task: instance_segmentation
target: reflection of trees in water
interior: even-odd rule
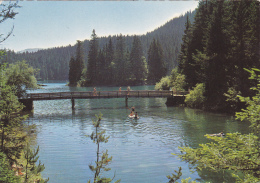
[[[248,127],[246,124],[236,120],[230,116],[222,114],[210,113],[199,110],[187,108],[184,108],[184,112],[183,117],[184,122],[182,124],[184,131],[184,136],[186,140],[186,145],[194,148],[198,147],[198,144],[209,142],[204,136],[206,134],[218,133],[222,132],[226,133],[237,132],[245,133],[244,132],[248,131]]]
[[[188,108],[184,108],[184,118],[185,122],[182,122],[185,135],[184,134],[186,145],[193,148],[197,148],[199,144],[203,144],[209,142],[210,140],[203,136],[206,134],[214,133],[218,133],[222,131],[226,133],[237,132],[244,132],[248,131],[248,126],[244,123],[234,120],[231,116],[227,116],[222,114],[208,113],[200,110],[196,110]],[[202,182],[206,180],[213,183],[224,182],[235,182],[235,180],[232,176],[233,171],[225,170],[214,172],[208,169],[204,169],[201,171],[197,171],[202,180],[196,180]],[[223,137],[218,137],[221,138]]]

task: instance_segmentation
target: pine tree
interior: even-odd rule
[[[1,98],[0,103],[0,116],[1,140],[0,138],[1,144],[0,149],[7,157],[9,159],[13,161],[16,159],[18,159],[23,148],[26,135],[25,133],[21,132],[22,126],[21,121],[25,119],[27,117],[26,115],[22,115],[22,116],[17,112],[19,112],[23,109],[23,105],[18,101],[17,96],[15,96],[11,87],[2,83],[0,97]]]
[[[149,83],[154,84],[159,81],[162,77],[166,75],[166,72],[165,63],[163,59],[163,51],[161,46],[158,40],[153,39],[153,41],[150,45],[148,52],[148,77],[147,79]]]
[[[97,80],[97,71],[98,53],[98,49],[99,45],[98,44],[98,40],[97,36],[95,32],[93,29],[90,42],[89,47],[88,59],[87,66],[87,79],[89,83],[89,84],[93,85],[96,84]]]
[[[85,67],[84,58],[83,51],[82,42],[78,40],[77,41],[76,56],[75,62],[75,66],[76,70],[75,73],[75,78],[76,82],[80,81],[81,77],[82,77],[83,71]]]
[[[27,148],[25,152],[26,165],[25,166],[25,182],[31,182],[36,180],[33,180],[37,178],[37,180],[42,182],[43,183],[49,182],[47,181],[50,179],[44,180],[36,177],[40,175],[40,171],[41,173],[45,168],[43,163],[42,165],[40,160],[39,163],[36,167],[36,164],[39,158],[38,154],[39,152],[39,145],[36,150],[32,150],[29,148],[29,144],[27,142]]]
[[[135,35],[134,38],[132,45],[132,47],[130,55],[130,74],[132,79],[136,81],[136,83],[143,83],[145,79],[146,73],[145,62],[144,64],[143,57],[143,51],[140,39]]]
[[[96,79],[99,84],[105,84],[105,74],[104,74],[107,68],[106,65],[104,52],[105,48],[104,49],[99,51],[97,62],[97,75]]]
[[[102,116],[101,112],[99,115],[96,115],[96,119],[93,119],[92,122],[95,129],[90,136],[91,140],[93,140],[93,142],[97,144],[97,153],[96,166],[90,165],[89,166],[90,170],[94,172],[95,174],[93,183],[108,183],[112,182],[113,179],[104,177],[100,177],[100,174],[102,170],[104,171],[108,171],[112,169],[108,168],[106,168],[106,165],[112,161],[112,155],[110,158],[108,155],[108,150],[106,150],[100,157],[100,143],[105,142],[103,143],[107,143],[109,138],[109,136],[107,137],[104,135],[106,130],[100,131],[100,125],[102,117]],[[118,180],[117,183],[121,181],[119,180]],[[88,182],[90,183],[90,179]]]
[[[208,20],[209,14],[208,9],[210,9],[207,1],[200,1],[194,19],[194,24],[190,25],[189,21],[187,18],[185,33],[183,38],[183,42],[179,59],[181,65],[179,65],[181,74],[184,74],[186,78],[187,88],[195,87],[196,84],[205,82],[205,72],[207,65],[205,62],[205,55],[204,51],[205,45],[205,40]]]
[[[112,68],[113,68],[112,64],[114,57],[114,49],[111,37],[110,37],[108,45],[106,48],[105,60],[105,64],[106,68],[104,73],[106,80],[105,78],[106,84],[112,84],[113,82],[113,72]]]
[[[185,29],[184,33],[183,38],[182,37],[183,42],[181,46],[181,49],[178,60],[178,71],[181,73],[186,75],[186,77],[189,77],[189,75],[191,75],[190,71],[191,65],[189,62],[189,54],[190,44],[192,36],[191,31],[191,24],[189,18],[189,16],[187,16],[187,19],[185,25]],[[187,78],[189,79],[186,78],[186,81],[191,87],[192,83],[191,79]]]
[[[206,43],[205,52],[208,58],[207,60],[206,76],[205,89],[207,98],[207,102],[210,106],[213,102],[216,107],[223,108],[223,103],[226,100],[223,94],[227,91],[227,75],[226,77],[227,52],[228,48],[226,42],[226,37],[224,33],[224,29],[225,25],[224,26],[223,9],[223,5],[224,1],[212,1],[213,11],[212,15],[210,16],[207,30],[206,35]]]
[[[115,76],[115,83],[118,85],[125,84],[126,80],[127,80],[127,76],[129,76],[129,73],[125,72],[127,71],[127,65],[128,65],[126,57],[126,51],[125,40],[121,33],[117,38],[116,45],[114,61],[114,70],[113,72]]]
[[[75,57],[71,57],[69,64],[69,86],[75,86],[77,85],[76,74],[77,73],[76,66],[76,62],[74,58]]]

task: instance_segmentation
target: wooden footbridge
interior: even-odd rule
[[[183,101],[184,102],[185,97],[188,92],[179,92],[167,91],[145,90],[136,90],[132,91],[99,91],[95,92],[91,91],[79,92],[66,92],[44,93],[30,93],[23,97],[19,99],[26,107],[27,109],[32,110],[33,108],[33,101],[46,100],[53,100],[70,99],[72,102],[72,109],[74,109],[75,105],[75,99],[90,99],[111,98],[125,98],[125,102],[127,107],[128,98],[166,98],[170,100],[175,99],[175,101]]]

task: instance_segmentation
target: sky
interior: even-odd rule
[[[94,28],[98,37],[105,36],[122,34],[123,35],[141,35],[154,30],[173,18],[185,13],[196,8],[198,4],[198,1],[186,0],[187,1],[178,0],[174,1],[19,1],[18,4],[22,7],[15,10],[18,12],[15,19],[9,19],[3,23],[0,24],[0,34],[6,35],[14,25],[14,29],[12,35],[5,41],[0,44],[0,49],[4,49],[4,48],[17,51],[34,48],[48,48],[72,45],[76,44],[76,40],[81,40],[90,39]],[[6,0],[1,3],[8,3]]]

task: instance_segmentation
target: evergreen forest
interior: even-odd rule
[[[0,106],[0,165],[0,182],[45,182],[49,180],[43,180],[40,173],[45,169],[41,162],[37,165],[39,148],[29,146],[35,135],[35,126],[23,122],[29,116],[20,114],[23,107],[19,102],[18,98],[24,95],[27,89],[38,87],[35,75],[39,69],[37,80],[68,80],[70,86],[127,85],[156,84],[155,88],[159,90],[190,91],[185,100],[188,106],[212,111],[236,113],[236,119],[250,123],[250,134],[228,133],[223,136],[205,135],[210,143],[202,144],[197,148],[187,147],[180,147],[180,153],[176,155],[186,162],[190,163],[190,167],[198,171],[205,169],[215,172],[229,170],[236,179],[236,182],[260,182],[260,146],[259,142],[260,130],[260,64],[259,59],[260,27],[260,2],[256,0],[245,1],[207,0],[200,1],[196,11],[187,13],[168,22],[154,31],[141,36],[134,35],[130,36],[118,35],[99,38],[94,28],[90,40],[78,41],[75,45],[71,46],[46,49],[33,52],[16,53],[10,50],[0,51],[0,81],[1,85]],[[99,160],[99,142],[107,142],[108,137],[104,136],[105,131],[99,131],[101,114],[92,122],[96,130],[89,136],[97,146],[97,161],[88,167],[95,173],[94,182],[102,182],[99,174],[101,170],[111,170],[105,167],[112,159],[105,151]],[[181,167],[174,174],[167,176],[170,182],[176,182],[181,176]],[[13,18],[16,14],[6,14],[7,18]],[[25,172],[18,171],[23,164]],[[104,182],[110,182],[110,178],[103,178]],[[189,178],[181,180],[181,182],[189,182]],[[0,35],[0,42],[5,40],[8,36],[3,40]]]
[[[161,58],[165,68],[165,74],[169,74],[173,68],[177,66],[178,53],[180,52],[180,46],[182,42],[182,36],[184,32],[187,16],[189,16],[192,22],[195,12],[187,12],[187,13],[176,18],[174,18],[155,30],[144,35],[116,35],[105,37],[98,37],[98,35],[92,35],[94,32],[85,34],[92,34],[91,40],[81,40],[81,56],[85,67],[85,72],[80,75],[89,75],[90,69],[87,70],[87,66],[94,64],[90,62],[95,62],[96,67],[102,66],[92,77],[96,80],[91,82],[91,78],[87,79],[85,78],[81,83],[93,82],[92,85],[99,83],[101,85],[106,85],[135,84],[144,83],[148,75],[147,69],[149,64],[148,56],[151,45],[155,40],[160,45],[162,53]],[[14,63],[19,60],[26,60],[34,69],[40,69],[36,80],[69,80],[70,63],[73,59],[76,60],[77,54],[78,41],[75,40],[76,45],[71,45],[59,47],[40,50],[33,52],[28,52],[28,51],[17,53],[11,50],[6,50],[6,56],[3,60],[3,62],[10,63]],[[129,73],[128,71],[134,69],[136,73],[139,72],[139,65],[141,65],[140,71],[143,72],[140,77],[134,73]],[[121,76],[123,72],[121,71],[126,71],[130,74]],[[139,63],[133,69],[133,62]],[[108,77],[109,73],[114,75]],[[155,84],[153,80],[149,83]],[[102,78],[107,78],[105,82]],[[90,51],[96,51],[94,53]]]
[[[213,0],[209,1],[200,1],[193,22],[187,16],[182,44],[180,48],[180,53],[178,57],[178,67],[172,71],[171,75],[162,79],[157,85],[157,89],[172,88],[172,90],[190,90],[190,94],[186,98],[186,104],[191,107],[207,109],[211,111],[226,112],[235,112],[245,107],[245,103],[239,101],[238,96],[252,96],[256,93],[249,89],[256,83],[248,79],[250,75],[248,71],[252,68],[259,68],[259,27],[260,23],[259,12],[259,1],[217,1]]]

